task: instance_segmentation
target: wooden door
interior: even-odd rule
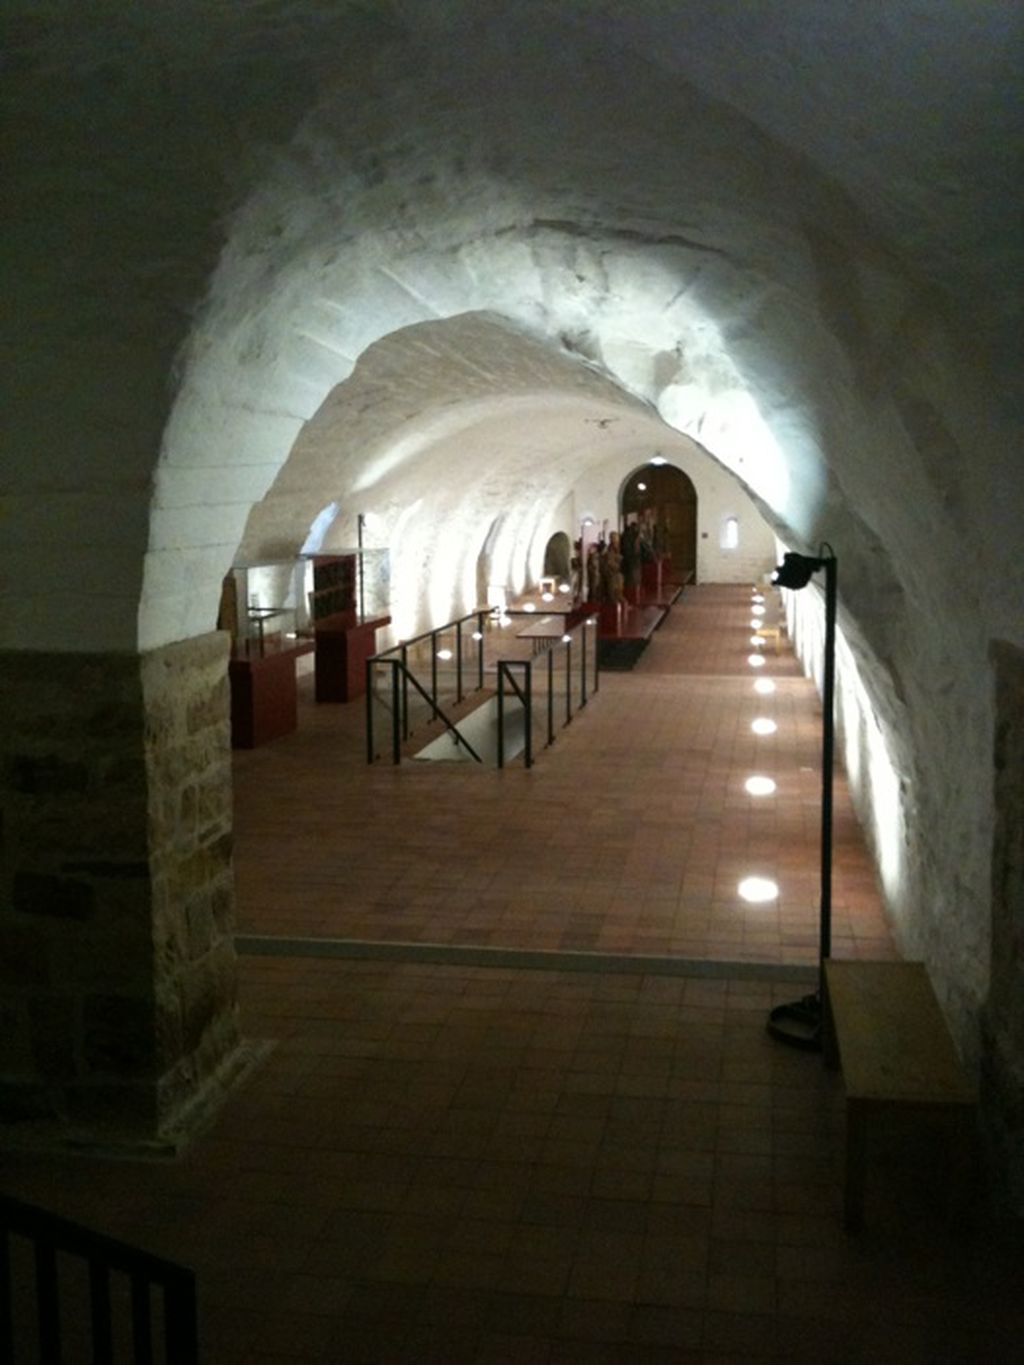
[[[696,575],[697,532],[697,499],[694,485],[684,472],[670,465],[654,465],[648,464],[631,474],[624,485],[621,499],[623,525],[629,515],[651,509],[661,530],[666,550],[671,554],[671,575],[683,582],[687,574]]]

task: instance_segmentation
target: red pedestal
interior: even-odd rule
[[[317,624],[315,635],[315,698],[317,702],[347,702],[365,693],[366,662],[376,651],[376,630],[390,623],[389,615],[356,625],[345,622]]]
[[[647,598],[657,601],[661,600],[666,567],[670,563],[669,556],[660,556],[652,561],[645,561],[642,566],[642,586],[644,594]]]
[[[297,725],[296,659],[301,650],[284,650],[259,657],[232,659],[229,664],[229,676],[231,699],[231,740],[233,748],[252,748],[294,731]]]

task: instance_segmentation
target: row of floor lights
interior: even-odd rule
[[[775,880],[751,875],[738,884],[738,894],[744,901],[754,904],[766,904],[777,900],[779,889]],[[772,795],[776,790],[776,783],[772,778],[762,775],[753,775],[746,780],[745,788],[749,795],[758,797]],[[751,628],[757,631],[765,614],[764,596],[755,588],[753,592],[751,612]],[[765,657],[759,652],[764,642],[760,635],[754,633],[749,641],[756,651],[748,656],[748,663],[754,670],[765,667]],[[768,717],[758,717],[752,723],[751,728],[756,735],[765,736],[775,733],[777,729],[776,723]],[[754,692],[764,696],[770,695],[776,691],[774,680],[759,676],[754,683]]]

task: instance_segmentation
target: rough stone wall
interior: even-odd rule
[[[154,1139],[237,1044],[231,928],[230,790],[225,639],[217,635],[156,651],[149,656],[10,653],[0,656],[6,715],[0,773],[0,1116],[11,1133],[65,1133],[113,1139]]]
[[[988,1137],[998,1156],[993,1165],[1005,1175],[1005,1209],[1024,1217],[1024,651],[1000,640],[992,647],[996,697],[995,776],[996,829],[993,850],[992,957],[989,994],[983,1019],[985,1041],[982,1090],[988,1121]]]
[[[227,635],[216,632],[143,654],[141,676],[145,718],[144,754],[147,773],[156,1031],[158,1054],[158,1114],[164,1124],[187,1104],[239,1043],[233,934],[232,813]]]

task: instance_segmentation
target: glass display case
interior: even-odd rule
[[[390,591],[389,552],[385,549],[346,549],[292,560],[235,566],[224,581],[218,625],[231,633],[235,656],[248,657],[290,647],[313,638],[318,625],[354,626],[389,615]]]
[[[376,652],[376,631],[390,622],[389,608],[390,582],[388,551],[381,549],[368,550],[349,549],[310,556],[312,583],[306,599],[315,645],[315,697],[318,702],[347,702],[364,693],[366,685],[366,661]]]
[[[365,691],[365,663],[376,650],[376,630],[389,623],[390,560],[386,549],[347,550],[301,557],[295,560],[236,566],[224,579],[217,627],[231,634],[232,743],[237,747],[251,747],[289,732],[297,724],[297,666],[300,656],[312,653],[316,701],[350,701]]]
[[[335,624],[344,621],[353,626],[388,615],[390,602],[390,579],[389,554],[386,549],[343,548],[332,552],[309,556],[304,562],[306,566],[305,592],[308,623],[313,628],[335,617]]]
[[[296,614],[293,608],[259,607],[248,609],[245,615],[246,633],[239,640],[239,652],[249,656],[254,654],[263,657],[267,654],[295,647],[298,637],[296,627]]]
[[[232,655],[238,658],[261,657],[273,652],[296,648],[302,633],[304,567],[292,561],[234,567],[224,581],[218,625],[231,633]]]

